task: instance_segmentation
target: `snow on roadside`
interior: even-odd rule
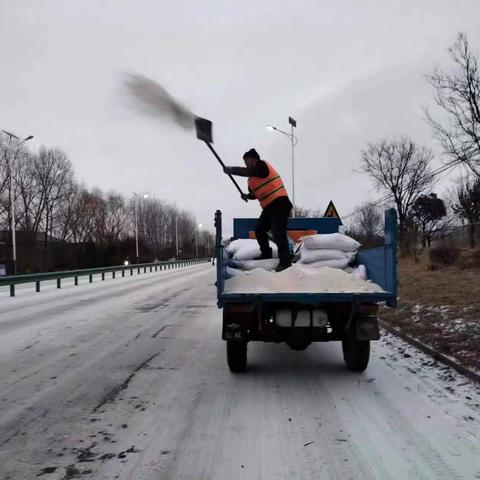
[[[373,348],[381,351],[373,355],[380,354],[379,358],[383,361],[399,375],[408,376],[415,375],[422,381],[414,387],[421,390],[423,382],[425,386],[425,392],[431,392],[427,395],[434,402],[443,406],[451,404],[457,406],[464,405],[460,411],[463,420],[474,422],[478,427],[480,423],[480,384],[476,382],[423,352],[393,334],[383,331],[378,343]],[[432,388],[435,394],[431,393]]]
[[[383,310],[380,315],[383,321],[398,328],[404,333],[418,339],[441,353],[454,358],[462,364],[480,371],[480,324],[478,320],[480,313],[478,309],[472,306],[461,307],[450,305],[426,305],[401,302],[396,310]]]

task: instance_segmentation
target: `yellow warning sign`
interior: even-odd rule
[[[330,201],[323,217],[336,218],[340,219],[340,217],[337,210],[332,201]]]

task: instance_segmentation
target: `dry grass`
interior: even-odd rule
[[[414,336],[444,353],[455,357],[466,365],[480,369],[480,267],[477,262],[480,257],[477,251],[462,251],[456,266],[442,267],[437,265],[432,269],[427,253],[422,254],[416,262],[409,258],[400,258],[399,263],[399,305],[396,310],[384,309],[380,315],[383,320],[402,329],[406,333]]]
[[[420,256],[417,264],[410,258],[400,258],[398,267],[399,287],[400,300],[412,301],[418,304],[426,304],[439,306],[448,305],[463,307],[469,305],[475,305],[480,309],[480,269],[474,268],[463,269],[459,266],[441,267],[431,270],[430,262],[426,253]],[[470,263],[466,260],[468,253],[462,252],[461,260],[465,263]]]

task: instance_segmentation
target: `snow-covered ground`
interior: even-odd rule
[[[304,352],[293,352],[283,345],[252,343],[249,347],[249,372],[232,376],[225,364],[225,345],[221,338],[221,313],[216,307],[213,268],[209,264],[175,270],[61,288],[47,287],[40,295],[24,287],[15,299],[0,291],[0,476],[1,480],[47,479],[125,479],[140,480],[177,479],[383,479],[480,479],[480,387],[388,334],[375,344],[369,369],[360,375],[345,370],[339,343],[315,344]]]

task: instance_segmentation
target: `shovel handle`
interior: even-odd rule
[[[215,150],[209,142],[205,141],[204,141],[207,146],[211,151],[214,155],[223,168],[225,168],[225,164],[224,163]],[[231,174],[227,174],[230,178],[241,195],[243,195],[243,192],[238,184]]]

